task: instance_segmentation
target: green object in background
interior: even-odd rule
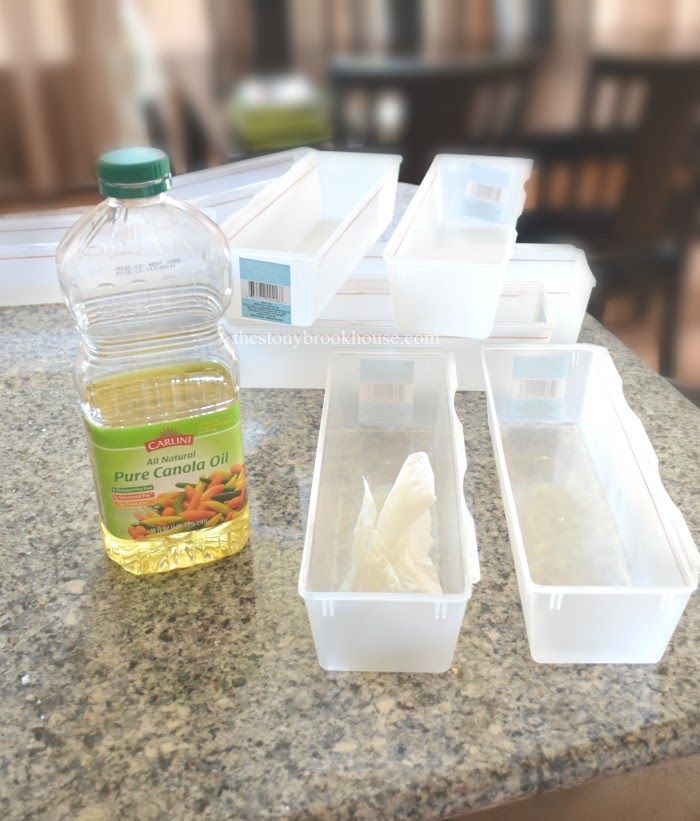
[[[228,110],[229,119],[235,136],[240,143],[251,152],[278,149],[309,143],[319,142],[329,138],[331,132],[327,109],[322,93],[305,78],[297,76],[272,78],[252,78],[241,83],[233,92]]]

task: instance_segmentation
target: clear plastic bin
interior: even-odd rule
[[[305,602],[320,664],[327,670],[442,672],[450,667],[471,587],[479,580],[479,565],[473,522],[464,501],[463,480],[466,464],[463,433],[453,407],[456,379],[453,357],[437,352],[336,352],[330,359],[298,589]],[[436,502],[432,509],[434,546],[431,554],[444,594],[340,592],[350,567],[352,534],[363,499],[363,475],[376,492],[389,491],[407,455],[425,450],[434,469]]]
[[[528,340],[548,342],[554,328],[544,287],[536,282],[513,282],[504,283],[490,335],[488,340]],[[354,279],[347,282],[342,291],[336,295],[321,315],[321,320],[333,322],[382,322],[388,331],[395,332],[393,308],[386,281],[375,279]]]
[[[552,333],[553,325],[548,307],[548,301],[543,288],[539,283],[523,282],[519,283],[504,283],[491,332],[487,341],[513,340],[527,340],[544,343],[549,342]]]
[[[328,362],[334,347],[342,346],[353,347],[359,350],[380,345],[391,348],[414,349],[438,348],[454,355],[459,390],[484,390],[481,345],[529,341],[546,344],[552,331],[552,324],[542,286],[536,283],[509,283],[504,286],[491,336],[488,340],[473,340],[466,338],[399,334],[391,322],[392,309],[389,295],[380,291],[387,282],[368,281],[361,285],[362,292],[338,294],[319,320],[309,329],[282,329],[277,325],[240,319],[229,321],[228,328],[233,335],[240,362],[241,385],[247,387],[302,388],[322,388],[325,384]]]
[[[83,214],[81,209],[68,209],[47,214],[33,213],[0,217],[0,305],[12,305],[57,303],[63,301],[57,277],[55,262],[55,253],[58,243],[68,229]]]
[[[295,163],[313,150],[309,148],[296,148],[208,169],[179,175],[173,178],[172,194],[206,213],[219,224],[231,217],[251,200],[254,195],[264,188],[267,184],[289,172]]]
[[[524,185],[531,172],[532,161],[527,159],[446,155],[437,155],[387,245],[384,254],[387,265],[397,327],[406,332],[424,332],[484,339],[490,334],[504,278],[506,265],[514,250],[516,235],[515,224],[523,208],[525,198]]]
[[[655,453],[639,419],[625,402],[618,374],[606,349],[592,345],[483,348],[489,421],[531,653],[535,661],[550,663],[654,663],[661,658],[690,596],[697,586],[700,559],[686,524],[661,483]]]
[[[0,217],[0,305],[45,304],[63,301],[56,274],[55,257],[56,248],[65,233],[82,215],[85,209],[67,209],[49,213],[34,213]],[[312,149],[299,148],[173,177],[172,194],[206,212],[209,217],[220,222],[236,213],[270,182],[286,173]]]
[[[310,326],[392,219],[400,157],[390,155],[311,151],[292,167],[290,171],[271,184],[235,215],[222,223],[231,247],[234,272],[234,294],[229,315],[285,324]]]
[[[552,325],[551,343],[568,344],[576,342],[595,281],[582,250],[567,244],[538,244],[516,243],[513,254],[506,267],[503,289],[526,282],[536,282],[543,286]],[[321,319],[363,319],[395,321],[386,263],[382,257],[386,244],[378,241],[363,259],[322,314]],[[482,370],[480,360],[477,368],[481,378]],[[369,297],[361,302],[362,295]],[[481,385],[473,389],[484,389]]]
[[[577,341],[595,281],[583,251],[568,244],[537,244],[517,243],[513,255],[506,268],[504,288],[525,281],[537,282],[543,286],[552,325],[551,343],[570,344]]]

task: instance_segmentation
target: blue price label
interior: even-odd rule
[[[289,265],[245,258],[239,260],[240,270],[242,315],[245,317],[286,324],[291,324],[291,278]]]

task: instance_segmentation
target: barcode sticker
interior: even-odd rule
[[[409,423],[412,419],[414,394],[414,364],[412,360],[373,358],[360,360],[360,374],[358,412],[359,423],[363,425],[392,425]]]
[[[506,169],[490,164],[473,162],[469,165],[463,178],[461,197],[462,203],[461,212],[464,217],[483,219],[494,222],[501,222],[509,219],[509,211],[513,206],[513,195],[511,188],[513,184],[512,173]]]
[[[271,302],[286,304],[290,304],[290,290],[287,286],[277,285],[251,280],[242,280],[242,293],[244,298],[259,299]]]
[[[515,379],[513,385],[512,398],[519,399],[563,399],[565,390],[565,381],[562,379]]]
[[[559,419],[563,417],[566,392],[566,377],[569,359],[566,355],[548,353],[544,354],[515,356],[513,360],[513,376],[511,390],[512,411],[514,416],[520,419],[529,419],[533,421]]]
[[[239,262],[241,289],[241,313],[245,317],[287,324],[291,324],[291,283],[290,266],[266,261],[240,258]]]
[[[500,205],[505,198],[506,192],[503,188],[481,182],[474,180],[468,180],[465,192],[466,197],[471,197],[491,203]]]
[[[360,385],[360,403],[367,403],[398,404],[412,402],[413,396],[412,385],[399,383],[385,383],[363,382]]]

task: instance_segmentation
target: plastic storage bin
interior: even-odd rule
[[[536,282],[523,282],[511,281],[503,285],[489,339],[495,339],[549,341],[554,327],[549,309],[548,298],[541,284]],[[387,292],[386,283],[379,280],[352,280],[347,283],[322,313],[321,320],[335,322],[371,322],[382,323],[389,332],[396,333],[391,298]]]
[[[543,287],[552,324],[551,343],[569,344],[577,341],[595,281],[583,251],[570,245],[562,244],[527,244],[517,243],[513,256],[506,268],[504,287],[524,281],[536,281]]]
[[[63,301],[58,281],[55,262],[55,253],[58,243],[68,229],[81,215],[83,211],[70,209],[49,214],[31,214],[0,217],[0,305],[12,305],[57,303]]]
[[[222,223],[248,203],[254,195],[264,188],[267,184],[289,172],[295,163],[313,150],[309,148],[297,148],[199,171],[180,175],[173,178],[172,194],[206,213],[217,222]]]
[[[504,283],[502,292],[500,296],[494,321],[488,340],[529,340],[546,343],[550,340],[553,326],[544,289],[540,283],[524,282],[520,283]]]
[[[593,345],[492,347],[483,350],[489,421],[531,653],[535,661],[551,663],[653,663],[661,658],[691,594],[698,584],[699,555],[683,518],[662,485],[653,448],[641,424],[624,399],[621,382],[607,350]]]
[[[483,390],[483,372],[480,355],[482,345],[523,342],[547,343],[553,328],[542,286],[538,284],[513,282],[505,285],[490,338],[486,340],[424,335],[401,335],[386,317],[392,314],[390,297],[380,292],[368,293],[364,285],[362,293],[337,295],[324,313],[324,318],[330,314],[335,318],[320,319],[309,329],[282,329],[277,325],[238,319],[229,322],[228,327],[234,338],[240,362],[241,384],[247,387],[320,388],[325,384],[328,362],[334,346],[354,347],[359,350],[382,345],[391,349],[413,349],[438,348],[455,356],[458,390]]]
[[[389,155],[311,151],[287,173],[269,186],[222,226],[229,240],[234,270],[234,294],[229,315],[309,327],[392,219],[400,157]]]
[[[43,304],[63,301],[56,273],[55,254],[58,243],[66,232],[82,215],[85,209],[68,209],[50,213],[37,213],[0,217],[0,305]],[[173,195],[192,204],[212,218],[220,222],[231,216],[250,201],[269,182],[289,171],[295,163],[312,150],[307,148],[299,148],[205,170],[174,176],[172,191]]]
[[[453,407],[456,382],[453,357],[437,352],[342,352],[331,355],[311,495],[298,591],[305,600],[320,666],[330,670],[440,672],[449,669],[472,585],[479,580],[479,565],[473,522],[464,501],[463,478],[466,467],[463,433]],[[432,509],[434,544],[432,554],[444,594],[340,592],[341,586],[351,566],[351,539],[363,497],[362,475],[377,491],[389,490],[408,454],[422,450],[428,454],[435,474],[436,502]]]
[[[516,243],[512,257],[507,264],[502,292],[509,286],[529,282],[537,282],[543,286],[552,325],[551,343],[576,343],[595,281],[582,250],[566,244],[530,244]],[[362,260],[321,315],[320,319],[382,320],[394,325],[394,315],[386,264],[382,257],[386,243],[378,242]],[[478,373],[483,373],[479,360]]]
[[[438,154],[387,244],[384,254],[387,265],[397,328],[409,332],[424,332],[484,339],[490,334],[504,278],[506,265],[513,252],[516,238],[515,224],[523,208],[525,198],[524,185],[531,172],[532,161],[526,159],[446,155]]]

